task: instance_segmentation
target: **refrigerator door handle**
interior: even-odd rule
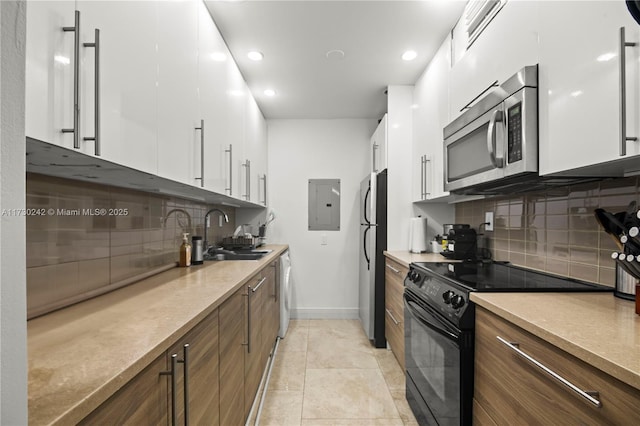
[[[367,217],[367,213],[368,199],[371,192],[371,187],[369,186],[365,195],[363,209],[364,215],[365,225],[371,225],[370,222],[369,218]]]
[[[367,227],[364,232],[363,239],[363,246],[365,259],[367,263],[367,270],[370,270],[370,258],[367,252],[367,233],[371,230],[370,226],[367,226]]]

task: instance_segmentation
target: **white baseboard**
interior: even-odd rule
[[[291,318],[294,319],[359,319],[359,310],[356,308],[299,308],[291,310]]]

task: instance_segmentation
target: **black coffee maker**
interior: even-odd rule
[[[477,235],[475,230],[471,228],[454,228],[449,230],[447,237],[448,242],[447,249],[440,253],[447,258],[459,260],[476,260],[477,256]]]

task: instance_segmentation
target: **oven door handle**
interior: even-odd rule
[[[441,328],[437,326],[431,322],[426,318],[409,305],[410,304],[405,294],[404,298],[404,302],[405,306],[412,317],[421,324],[430,329],[445,337],[450,340],[457,342],[459,338],[459,336],[447,330]]]

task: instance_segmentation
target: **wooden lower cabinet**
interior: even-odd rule
[[[245,393],[244,402],[244,413],[246,418],[249,413],[260,383],[261,377],[266,361],[262,337],[265,321],[265,306],[267,299],[268,290],[266,284],[267,278],[262,276],[261,272],[251,279],[245,289],[247,314],[246,316],[248,323],[247,329],[248,341],[244,357],[244,367],[245,378],[244,389]]]
[[[133,379],[79,423],[81,425],[106,425],[110,424],[125,425],[147,425],[152,426],[169,424],[168,395],[168,380],[159,374],[167,370],[166,356],[164,354],[155,360]]]
[[[187,410],[190,424],[211,426],[220,425],[227,426],[244,425],[259,386],[266,363],[275,342],[279,326],[280,290],[278,276],[278,260],[266,266],[224,302],[135,377],[79,423],[85,425],[107,424],[130,425],[170,425],[172,421],[171,366],[174,353],[178,362],[175,369],[176,391],[174,395],[176,408],[175,414],[176,424],[184,424],[185,414]],[[186,406],[184,400],[185,380],[184,345],[188,345],[187,363],[188,401]]]
[[[632,387],[482,308],[478,306],[476,314],[475,367],[474,388],[474,409],[479,405],[482,410],[474,414],[474,424],[582,424],[589,425],[618,424],[623,425],[640,424],[640,390]],[[510,343],[517,343],[519,349],[582,390],[599,392],[596,398],[602,405],[597,407],[544,371],[519,355],[512,349],[497,339],[498,335]]]
[[[404,326],[404,304],[403,300],[404,284],[404,279],[408,272],[408,268],[388,258],[385,261],[385,335],[388,343],[391,349],[403,370],[405,369]]]
[[[246,290],[242,288],[237,291],[219,307],[219,320],[220,338],[219,342],[220,372],[220,424],[225,426],[244,425],[245,421],[244,400],[244,384],[245,378],[244,357],[246,337],[246,327],[245,306]]]

